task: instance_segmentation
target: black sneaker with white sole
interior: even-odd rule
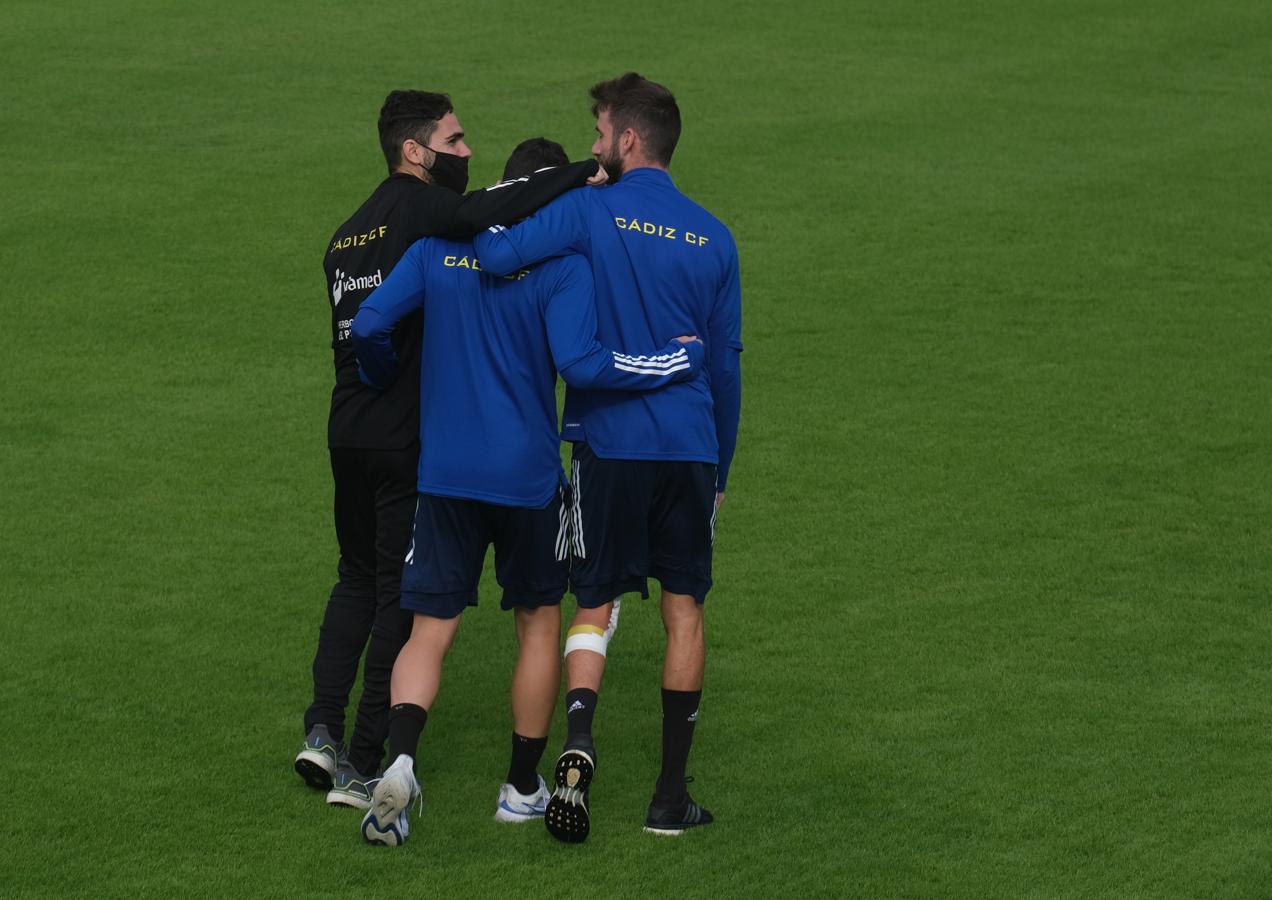
[[[326,797],[326,802],[331,805],[345,806],[365,810],[370,807],[373,790],[383,773],[378,773],[374,776],[364,776],[345,760],[338,768],[333,779],[333,784]]]
[[[346,761],[344,742],[333,739],[325,725],[315,725],[307,735],[303,747],[294,760],[295,770],[311,787],[324,790],[331,790],[337,769]]]
[[[574,843],[583,842],[588,836],[590,829],[590,820],[588,808],[588,791],[595,772],[595,750],[590,747],[566,748],[558,759],[554,772],[554,788],[545,810],[544,819],[547,829],[552,836],[563,842]]]
[[[678,836],[686,829],[711,824],[713,820],[712,813],[699,805],[686,793],[681,801],[665,801],[655,795],[650,805],[644,829],[646,832],[666,836]]]

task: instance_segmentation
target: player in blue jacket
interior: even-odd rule
[[[570,386],[633,392],[648,391],[696,377],[702,361],[703,345],[691,337],[651,342],[645,355],[610,352],[597,343],[593,278],[585,259],[569,255],[501,278],[485,274],[471,245],[430,238],[414,243],[381,286],[362,303],[351,329],[363,379],[374,386],[388,386],[398,373],[393,329],[409,315],[423,309],[418,500],[413,534],[402,577],[401,606],[415,612],[411,636],[393,666],[389,728],[389,767],[375,788],[361,831],[370,843],[401,844],[409,830],[407,809],[419,791],[413,767],[420,736],[440,683],[442,664],[465,607],[474,605],[486,548],[493,542],[503,609],[514,609],[520,649],[512,687],[514,727],[512,757],[506,783],[501,787],[495,818],[513,823],[542,817],[549,796],[538,771],[560,682],[559,604],[567,586],[570,533],[556,419],[555,378],[557,371]],[[518,147],[505,170],[505,180],[568,161],[559,145],[537,138]]]
[[[566,644],[568,737],[556,768],[554,793],[546,815],[547,828],[560,840],[583,841],[590,830],[587,793],[596,762],[591,722],[604,669],[608,623],[616,597],[634,590],[647,597],[646,576],[659,579],[667,642],[663,678],[663,763],[645,830],[670,835],[713,820],[685,791],[685,769],[700,700],[705,661],[703,605],[710,586],[716,511],[723,499],[736,440],[740,409],[741,306],[737,249],[727,227],[677,189],[667,171],[680,131],[680,115],[672,92],[633,73],[592,87],[598,138],[592,150],[611,177],[610,187],[569,191],[515,227],[494,227],[474,238],[485,269],[503,274],[561,253],[579,253],[590,259],[596,279],[599,340],[610,346],[652,346],[665,334],[691,333],[705,337],[708,376],[648,394],[569,388],[562,437],[573,442],[573,515],[581,536],[572,566],[571,585],[580,606]]]

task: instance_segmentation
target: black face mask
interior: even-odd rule
[[[437,185],[460,194],[465,192],[468,181],[468,158],[438,151],[434,151],[435,155],[434,163],[428,171],[431,179]]]

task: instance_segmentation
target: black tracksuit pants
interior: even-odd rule
[[[412,613],[400,609],[400,582],[411,533],[417,490],[418,446],[402,450],[330,449],[335,489],[335,522],[340,551],[339,578],[328,601],[313,665],[314,699],[305,716],[305,730],[321,723],[338,735],[344,731],[345,711],[356,678],[359,660],[366,648],[363,687],[352,737],[348,741],[350,762],[361,774],[372,775],[381,764],[387,731],[391,673],[397,654],[410,635]]]

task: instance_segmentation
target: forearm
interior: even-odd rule
[[[736,447],[741,405],[740,353],[729,349],[717,353],[710,370],[711,385],[714,407],[714,414],[719,450],[719,459],[717,471],[717,491],[721,492],[725,490],[729,471]]]
[[[668,385],[695,377],[701,368],[703,352],[701,343],[694,341],[685,344],[673,339],[659,354],[633,356],[609,350],[594,341],[588,352],[559,369],[561,376],[571,387],[593,390],[649,391],[659,389]]]
[[[473,238],[474,247],[484,270],[494,275],[506,275],[544,260],[574,252],[587,253],[588,240],[587,207],[591,193],[588,189],[571,191],[546,206],[531,217],[509,227],[498,225],[485,229]]]
[[[499,276],[507,275],[524,267],[517,245],[510,237],[506,229],[501,226],[492,226],[474,237],[474,249],[481,262],[483,271]]]
[[[379,310],[364,304],[355,317],[351,331],[351,338],[360,368],[360,376],[364,382],[373,387],[384,389],[391,385],[396,378],[398,370],[398,358],[391,339],[393,323],[381,314]]]
[[[456,208],[453,222],[446,236],[461,239],[470,238],[492,225],[514,223],[531,215],[549,202],[567,191],[585,185],[588,179],[598,171],[596,160],[588,160],[546,170],[523,178],[501,183],[467,194]]]

